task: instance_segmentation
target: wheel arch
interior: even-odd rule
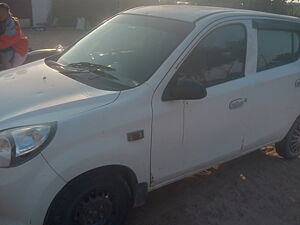
[[[300,115],[299,115],[292,121],[291,122],[284,133],[284,135],[276,144],[280,143],[281,142],[285,140],[289,133],[297,122],[300,120]]]
[[[295,142],[295,137],[299,142],[299,130],[300,120],[300,116],[298,116],[289,129],[287,133],[283,139],[275,144],[277,153],[284,158],[289,159],[291,159],[298,158],[300,153],[299,152],[299,147],[297,143],[295,147],[295,145],[294,140]],[[292,139],[294,139],[293,141],[292,143]]]
[[[46,225],[46,221],[48,221],[48,218],[51,213],[55,210],[56,204],[59,204],[59,199],[63,197],[64,193],[66,193],[68,190],[76,180],[80,179],[86,176],[92,176],[96,174],[102,173],[111,176],[121,176],[125,181],[128,185],[132,194],[133,199],[133,204],[134,204],[136,196],[136,192],[137,192],[139,186],[137,177],[133,170],[128,167],[121,165],[109,165],[105,166],[92,169],[81,174],[75,177],[64,185],[64,186],[56,195],[53,199],[47,211],[43,224]]]

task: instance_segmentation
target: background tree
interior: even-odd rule
[[[243,2],[242,1],[243,8],[247,9],[254,10],[269,12],[281,14],[287,14],[288,10],[288,5],[287,0],[242,0]]]

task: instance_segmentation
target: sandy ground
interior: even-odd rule
[[[134,209],[129,218],[127,225],[300,225],[300,159],[290,161],[279,158],[271,147],[262,151],[257,151],[240,158],[165,187],[151,193],[146,205],[140,208]],[[50,29],[44,32],[25,30],[24,33],[29,36],[31,48],[35,49],[44,48],[53,48],[58,44],[69,45],[83,34],[70,28],[58,28]]]

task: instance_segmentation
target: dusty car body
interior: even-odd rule
[[[133,9],[122,13],[101,25],[62,54],[0,73],[0,188],[0,224],[11,225],[66,225],[109,224],[118,225],[123,223],[130,208],[144,203],[147,192],[153,190],[216,164],[221,163],[248,153],[268,144],[277,143],[279,154],[287,158],[293,158],[299,155],[300,76],[299,45],[300,20],[295,18],[251,11],[192,6],[152,6]]]

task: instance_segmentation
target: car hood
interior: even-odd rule
[[[47,66],[43,61],[39,61],[18,68],[0,73],[0,129],[3,128],[1,124],[10,121],[26,121],[29,117],[40,118],[44,115],[48,117],[48,120],[53,120],[58,117],[60,118],[85,111],[111,103],[119,96],[119,92],[99,90],[88,86],[63,75]]]

